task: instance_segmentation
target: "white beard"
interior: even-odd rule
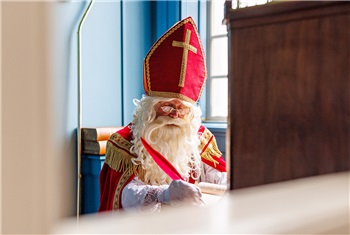
[[[161,168],[156,164],[152,158],[144,148],[139,137],[143,137],[151,146],[162,154],[166,158],[167,158],[183,177],[188,180],[192,173],[192,175],[195,179],[199,177],[200,156],[198,149],[199,144],[200,144],[197,133],[199,127],[194,128],[189,120],[177,118],[173,118],[166,116],[160,116],[147,125],[141,126],[139,130],[135,129],[133,131],[135,139],[133,140],[134,146],[131,150],[139,156],[134,162],[141,162],[142,166],[146,173],[144,179],[142,179],[145,183],[155,185],[170,184],[171,180]]]

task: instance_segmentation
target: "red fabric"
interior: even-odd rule
[[[212,167],[221,172],[226,172],[226,163],[224,159],[223,158],[223,157],[218,158],[213,156],[212,156],[214,160],[218,161],[219,162],[215,164],[215,163],[206,159],[203,159],[202,157],[202,161],[208,165]]]
[[[123,173],[115,171],[111,168],[105,163],[100,173],[100,206],[98,212],[113,210],[113,205],[116,188],[121,177]],[[218,157],[212,156],[214,160],[220,162],[216,164],[208,160],[202,158],[202,161],[212,167],[222,172],[226,172],[226,163],[222,156]],[[130,123],[129,125],[122,129],[118,131],[121,136],[127,140],[132,140],[132,134],[129,127]],[[132,175],[126,182],[123,186],[122,189],[136,176]],[[201,126],[198,133],[200,135],[205,131],[205,127]],[[120,208],[122,209],[121,204],[121,197],[119,197],[119,201],[118,203]],[[190,179],[189,182],[194,183],[194,179]]]
[[[167,173],[169,177],[173,180],[184,180],[183,178],[173,165],[161,154],[150,146],[141,136],[141,140],[144,146],[148,152],[157,164],[163,171]]]
[[[215,163],[206,159],[202,158],[202,162],[203,162],[221,172],[226,172],[227,166],[225,161],[223,157],[221,156],[220,158],[213,156],[212,157],[213,159],[219,163]],[[203,153],[213,139],[214,137],[214,135],[212,135],[204,148],[202,149],[202,153]],[[200,135],[205,131],[205,127],[203,126],[202,125],[199,129],[198,134]]]
[[[131,126],[131,123],[128,124],[128,125],[121,129],[116,132],[124,138],[124,139],[128,140],[132,140],[133,136],[132,138],[132,132],[130,131],[131,129],[130,130]]]
[[[122,175],[122,172],[118,172],[111,168],[106,164],[104,164],[100,173],[100,206],[98,212],[113,210],[113,205],[116,188],[119,181]],[[119,134],[124,138],[128,140],[132,140],[132,134],[130,130],[130,125],[126,126],[118,131],[116,132]],[[134,174],[133,176],[129,178],[125,185],[122,187],[124,188],[126,184],[130,182],[134,177]],[[121,208],[121,201],[119,201],[119,205]],[[121,200],[121,196],[119,199]]]
[[[205,132],[205,127],[202,125],[201,125],[198,131],[198,133],[199,137],[202,133],[203,135],[204,130]]]
[[[111,168],[106,164],[104,164],[100,174],[100,206],[98,212],[113,210],[113,207],[114,197],[117,185],[117,181],[118,183],[122,174],[122,173],[116,171]],[[128,183],[134,178],[130,177],[124,186]],[[121,205],[121,201],[120,202],[119,200],[119,205]]]
[[[199,100],[207,75],[204,53],[196,25],[191,17],[188,17],[177,23],[159,38],[157,42],[152,47],[146,56],[144,63],[144,86],[146,94],[150,96],[158,96],[176,98],[181,98],[186,97],[185,100],[194,103]],[[183,78],[184,84],[179,84],[181,78]],[[180,74],[183,70],[183,75]]]

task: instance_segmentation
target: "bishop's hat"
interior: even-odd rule
[[[198,31],[196,25],[191,17],[187,17],[174,25],[159,38],[149,51],[144,60],[144,88],[147,95],[171,98],[178,98],[192,103],[196,103],[200,97],[206,80],[207,74],[205,62],[205,57]]]

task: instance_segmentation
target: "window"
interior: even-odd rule
[[[209,21],[207,33],[208,33],[207,40],[207,59],[208,73],[207,88],[206,111],[206,121],[211,122],[224,122],[227,120],[228,108],[228,91],[227,87],[228,81],[228,40],[226,26],[222,24],[224,13],[224,6],[225,0],[212,0],[208,2],[208,21]],[[242,1],[238,0],[236,1],[232,1],[232,8],[240,8],[263,4],[272,1],[270,0],[250,0]]]
[[[226,26],[222,24],[224,13],[224,0],[218,0],[216,1],[210,1],[209,11],[208,14],[209,24],[207,44],[207,53],[208,57],[207,59],[208,71],[207,90],[206,121],[226,121],[227,115],[228,100],[227,87],[227,78],[228,64],[227,60],[228,56],[228,46]]]

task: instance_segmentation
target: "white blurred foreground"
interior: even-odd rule
[[[132,213],[118,214],[99,214],[80,217],[79,224],[74,217],[63,221],[53,228],[52,233],[81,234],[106,234],[110,233],[117,234],[150,234],[211,233],[218,234],[222,233],[233,234],[349,234],[349,171],[312,177],[231,191],[218,200],[211,198],[208,207],[187,207],[167,209],[158,214],[136,214]]]

